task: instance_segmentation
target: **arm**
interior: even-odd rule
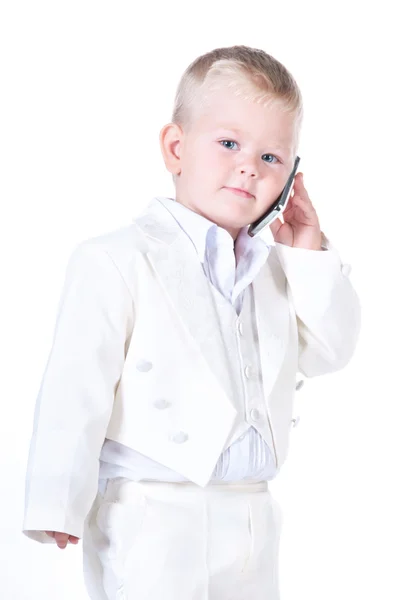
[[[67,533],[82,538],[84,520],[96,496],[99,470],[99,457],[113,405],[115,391],[123,370],[125,341],[132,326],[132,298],[125,282],[109,254],[95,243],[83,242],[73,252],[67,265],[65,281],[59,304],[52,346],[41,384],[35,407],[33,430],[27,467],[23,534],[40,542],[55,542],[43,532],[47,530]]]
[[[361,322],[361,309],[358,297],[348,276],[348,266],[342,263],[337,251],[323,233],[322,239],[326,252],[292,247],[279,243],[275,243],[277,254],[287,279],[288,291],[294,306],[297,317],[299,340],[299,372],[308,377],[312,377],[339,370],[346,366],[352,357],[357,344]]]

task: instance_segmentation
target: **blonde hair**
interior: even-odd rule
[[[176,93],[172,113],[172,122],[180,125],[183,129],[188,130],[198,115],[211,101],[212,94],[221,88],[230,88],[233,94],[247,100],[267,106],[276,105],[283,111],[294,115],[296,122],[296,131],[297,141],[303,118],[303,107],[302,96],[297,83],[289,71],[276,59],[262,50],[242,45],[236,45],[230,47],[218,48],[196,58],[185,70],[179,82]],[[174,183],[177,178],[173,176]]]
[[[215,49],[197,58],[186,68],[177,87],[172,114],[172,121],[188,128],[195,114],[196,107],[203,108],[210,99],[212,93],[224,87],[231,88],[234,95],[267,106],[273,103],[277,103],[281,109],[294,114],[301,125],[303,114],[303,106],[301,92],[295,80],[289,71],[276,59],[262,50],[240,45],[224,48]]]

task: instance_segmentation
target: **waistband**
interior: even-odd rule
[[[246,482],[209,482],[204,488],[190,481],[176,482],[151,481],[149,480],[134,481],[122,477],[100,480],[99,493],[109,501],[121,501],[126,500],[139,490],[155,493],[188,494],[188,495],[197,494],[222,494],[237,493],[248,494],[268,491],[268,481]]]

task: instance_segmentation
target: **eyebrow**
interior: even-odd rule
[[[225,130],[234,133],[238,134],[240,133],[244,133],[243,131],[236,127],[232,127],[226,126],[220,125],[222,126],[217,127],[217,131],[220,130]],[[267,142],[268,145],[274,149],[283,151],[290,148],[288,144],[288,146],[282,146],[278,144],[274,144],[270,143]]]

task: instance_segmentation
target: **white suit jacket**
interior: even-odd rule
[[[100,451],[105,437],[122,443],[182,474],[202,487],[208,483],[216,463],[230,436],[237,409],[229,392],[229,358],[218,327],[209,284],[194,248],[169,212],[155,213],[153,199],[143,213],[127,226],[80,243],[70,257],[60,300],[53,342],[37,399],[26,479],[24,533],[39,541],[54,542],[40,531],[55,530],[82,537],[83,525],[97,492]],[[256,307],[261,363],[267,374],[262,381],[276,450],[278,471],[287,457],[297,371],[309,378],[339,370],[349,362],[356,346],[360,327],[360,304],[349,278],[349,265],[342,264],[339,253],[323,235],[328,251],[315,251],[288,247],[277,243],[272,247],[267,261],[252,283]],[[156,406],[164,395],[174,400],[169,410],[158,410]]]

